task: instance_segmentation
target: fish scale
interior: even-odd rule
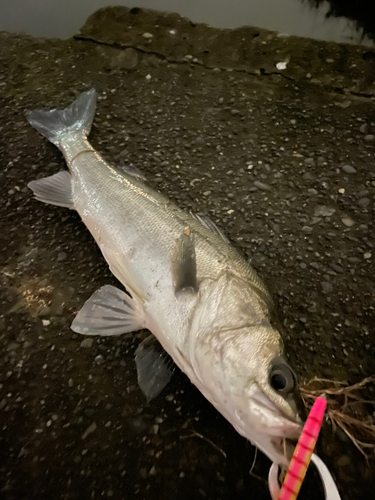
[[[223,270],[229,270],[248,282],[266,296],[270,307],[271,300],[265,287],[254,270],[239,253],[219,236],[203,226],[200,222],[174,205],[163,195],[146,185],[112,167],[96,152],[86,140],[77,140],[73,151],[70,145],[67,161],[73,175],[74,194],[76,199],[76,209],[84,220],[89,217],[95,219],[97,227],[105,227],[108,236],[117,242],[123,252],[136,245],[128,235],[135,234],[141,218],[142,220],[142,237],[157,245],[159,253],[168,257],[172,261],[176,241],[186,227],[190,227],[195,235],[195,244],[197,256],[197,269],[198,281],[204,278],[216,279]],[[89,228],[98,242],[100,235],[95,236],[95,229]],[[101,189],[99,202],[97,193],[99,185]],[[60,143],[64,149],[66,140]],[[145,287],[149,276],[145,277]],[[86,154],[80,154],[83,150]]]

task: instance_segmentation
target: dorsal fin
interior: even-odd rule
[[[190,212],[191,216],[198,221],[206,228],[210,230],[221,237],[224,242],[229,243],[228,239],[225,235],[208,216],[203,214],[197,214]]]
[[[196,268],[196,261],[194,235],[188,226],[183,232],[179,240],[174,266],[174,270],[175,290],[176,294],[183,292],[192,292],[194,293],[198,291]]]

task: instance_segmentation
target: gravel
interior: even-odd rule
[[[281,321],[287,356],[300,380],[322,377],[354,383],[372,374],[375,351],[373,331],[374,223],[373,205],[375,182],[372,158],[373,143],[363,139],[372,132],[374,108],[368,62],[362,58],[361,48],[292,38],[282,39],[257,29],[248,40],[242,30],[230,40],[231,46],[218,45],[214,52],[211,45],[221,34],[168,17],[151,18],[143,9],[124,16],[122,8],[116,8],[116,20],[105,9],[106,37],[97,21],[88,40],[39,40],[26,36],[0,34],[0,91],[2,188],[0,255],[1,262],[0,371],[3,394],[0,399],[3,457],[0,477],[7,500],[23,498],[101,498],[109,492],[114,500],[126,498],[228,498],[267,498],[267,485],[249,474],[255,451],[219,414],[179,370],[161,395],[148,404],[138,386],[134,358],[137,345],[149,334],[145,331],[117,337],[86,338],[69,330],[73,318],[96,289],[107,284],[119,286],[76,212],[35,202],[26,187],[29,180],[54,174],[65,168],[61,153],[28,125],[24,117],[26,110],[67,105],[80,91],[95,86],[100,97],[90,140],[95,148],[116,166],[122,151],[125,160],[144,171],[148,181],[184,209],[208,214],[241,252],[251,260],[271,291]],[[319,453],[332,469],[345,500],[367,498],[374,489],[374,471],[347,440],[340,439],[327,422],[322,431]],[[267,64],[273,68],[278,49],[292,53],[291,62],[281,75],[267,73]],[[308,474],[301,500],[323,500],[315,475]],[[266,479],[270,463],[259,452],[253,474]],[[364,96],[352,100],[353,71]],[[347,62],[348,70],[341,64],[324,65],[326,58]],[[110,41],[125,36],[125,51]],[[351,461],[342,468],[335,462],[344,455]],[[312,77],[306,82],[306,52]],[[371,389],[364,389],[362,397],[373,401]],[[96,429],[81,439],[95,422]],[[119,18],[127,22],[118,30]],[[335,90],[344,85],[342,96]],[[303,59],[296,57],[302,47]]]

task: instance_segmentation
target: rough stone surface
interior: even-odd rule
[[[104,45],[98,45],[97,47],[98,57],[103,60],[103,66],[108,69],[115,70],[115,69],[122,70],[120,69],[130,70],[134,69],[139,63],[141,58],[141,53],[135,49],[130,47],[122,50],[120,49]]]
[[[374,58],[363,48],[290,38],[253,28],[222,31],[191,23],[177,15],[116,8],[99,11],[90,18],[77,38],[61,42],[0,33],[0,153],[1,167],[0,246],[1,280],[0,351],[1,493],[6,500],[58,498],[72,500],[108,497],[122,499],[268,498],[266,480],[269,463],[260,452],[253,468],[254,450],[181,374],[177,374],[160,396],[148,405],[137,385],[133,353],[147,331],[121,337],[97,337],[90,348],[80,348],[85,338],[69,330],[73,317],[95,290],[108,283],[118,287],[95,243],[75,212],[36,202],[25,185],[33,179],[52,175],[65,168],[61,152],[31,128],[25,119],[26,110],[67,106],[78,93],[94,86],[100,95],[90,139],[94,147],[116,166],[123,160],[141,169],[149,181],[184,209],[207,213],[254,266],[272,291],[284,328],[284,338],[289,358],[300,378],[324,377],[354,383],[374,373],[374,274],[374,142],[363,139],[374,128]],[[375,485],[373,461],[367,464],[342,432],[335,435],[328,423],[324,426],[318,451],[331,468],[339,484],[343,500],[371,498]],[[316,475],[310,470],[300,500],[322,500],[324,496]],[[374,400],[374,385],[363,392],[364,399]],[[284,71],[275,70],[277,61],[291,60]],[[356,172],[349,176],[342,167],[354,165]],[[374,409],[362,406],[358,411],[369,416]]]

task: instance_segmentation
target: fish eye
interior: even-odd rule
[[[286,363],[282,358],[278,357],[273,360],[271,364],[271,368],[269,376],[269,381],[271,386],[275,391],[284,396],[292,392],[295,387],[296,383],[296,377],[293,371],[287,363]]]

